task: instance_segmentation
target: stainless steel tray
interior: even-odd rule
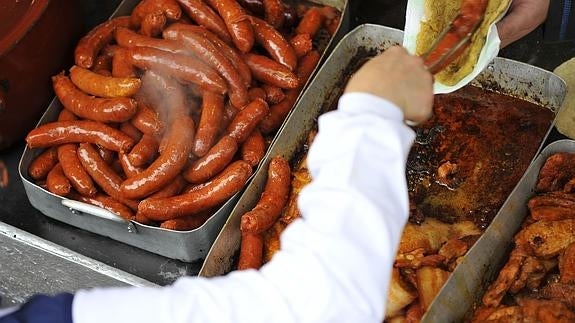
[[[94,206],[60,197],[42,188],[34,183],[27,174],[27,169],[30,163],[42,150],[26,147],[19,164],[19,173],[24,185],[27,196],[33,206],[47,216],[85,230],[173,259],[189,262],[204,258],[235,204],[239,198],[240,192],[229,200],[199,228],[189,231],[175,231],[126,221],[105,210]],[[322,54],[322,61],[349,28],[349,12],[347,0],[314,0],[315,3],[332,6],[341,11],[342,15],[338,31],[330,40],[323,44],[325,48]],[[40,120],[38,125],[44,124],[56,120],[61,107],[60,101],[54,99]],[[111,17],[129,15],[134,7],[138,4],[140,0],[123,0]]]
[[[199,275],[207,277],[223,275],[233,270],[232,266],[239,249],[240,241],[239,223],[241,215],[256,205],[265,184],[267,166],[272,156],[280,155],[290,160],[305,142],[309,132],[314,126],[318,116],[323,110],[336,102],[344,85],[346,73],[353,72],[348,70],[360,54],[374,54],[402,41],[403,35],[402,31],[382,26],[366,24],[358,27],[345,36],[328,58],[310,84],[279,134],[254,177],[239,200],[207,256]],[[548,107],[556,114],[562,102],[565,92],[565,84],[560,78],[549,72],[526,64],[502,58],[496,58],[483,73],[471,83],[477,86],[493,89],[495,85],[499,92],[511,95]],[[438,298],[428,311],[424,321],[431,322],[449,322],[452,315],[457,318],[458,313],[465,310],[463,302],[471,290],[465,290],[460,282],[464,270],[459,266],[457,270],[460,274],[452,276]],[[499,238],[504,236],[511,240],[511,236],[506,233]],[[481,248],[479,241],[474,248]],[[496,223],[491,225],[497,228],[500,224]],[[478,257],[468,257],[476,261]],[[545,137],[552,129],[551,125]],[[450,300],[443,302],[448,296]]]

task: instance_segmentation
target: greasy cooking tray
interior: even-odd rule
[[[176,231],[141,224],[134,221],[128,222],[98,207],[60,197],[35,184],[27,173],[28,166],[33,159],[43,151],[39,149],[30,149],[26,146],[19,164],[19,172],[28,198],[33,206],[47,216],[85,230],[170,258],[190,262],[204,258],[239,197],[240,192],[226,202],[222,207],[199,228],[189,231]],[[315,3],[332,6],[341,11],[341,22],[335,35],[318,46],[326,48],[316,70],[329,52],[349,28],[349,12],[347,0],[314,0]],[[40,120],[38,125],[44,124],[56,120],[61,107],[60,101],[54,99]],[[138,0],[123,0],[112,17],[128,15],[139,2]]]
[[[312,81],[280,132],[254,177],[239,200],[215,242],[210,250],[199,274],[208,277],[222,275],[231,271],[239,250],[240,240],[239,224],[241,215],[255,206],[265,185],[267,165],[272,156],[280,155],[291,161],[305,143],[309,132],[314,128],[319,114],[327,108],[335,104],[345,83],[346,76],[350,74],[349,66],[357,66],[359,58],[375,54],[393,45],[401,43],[403,36],[402,31],[382,26],[366,24],[358,27],[343,38]],[[556,114],[562,102],[565,92],[564,82],[558,77],[547,71],[522,63],[502,58],[496,58],[492,64],[472,82],[473,85],[511,95],[548,108]],[[431,307],[423,321],[434,322],[450,322],[449,318],[464,309],[464,303],[474,291],[464,290],[458,281],[462,278],[458,275],[452,275],[449,281],[451,290],[443,289],[442,295],[450,295],[449,310],[438,310],[441,302],[436,301]],[[552,128],[551,124],[542,141],[542,144]],[[481,248],[484,244],[477,242],[474,248]],[[492,226],[499,227],[499,221],[494,221]],[[512,235],[504,235],[507,239],[511,239]],[[456,292],[460,293],[458,297],[454,296]],[[457,271],[461,272],[461,265]]]

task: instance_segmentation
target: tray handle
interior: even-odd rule
[[[76,215],[82,215],[86,214],[117,223],[126,225],[128,233],[137,233],[137,230],[134,224],[109,211],[99,207],[89,204],[81,202],[74,200],[67,199],[63,199],[61,202],[62,205],[68,208],[70,212]]]

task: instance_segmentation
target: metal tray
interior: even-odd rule
[[[47,216],[85,230],[170,258],[188,262],[192,262],[204,258],[235,204],[239,200],[240,192],[232,197],[199,228],[188,231],[176,231],[141,224],[134,221],[126,221],[107,211],[91,205],[57,196],[35,184],[27,174],[27,169],[30,163],[43,150],[26,147],[19,164],[19,173],[29,200],[33,206]],[[341,11],[342,15],[338,30],[334,36],[322,44],[325,48],[316,71],[325,57],[349,28],[349,12],[347,0],[316,0],[311,2],[332,6]],[[37,125],[41,125],[56,120],[62,106],[55,97]],[[138,4],[140,0],[123,0],[111,17],[129,15],[134,7]]]
[[[241,215],[255,206],[265,185],[267,166],[272,156],[280,155],[290,160],[305,142],[309,132],[314,126],[319,115],[323,110],[336,102],[345,83],[344,77],[352,71],[346,70],[357,63],[357,57],[363,54],[375,54],[393,45],[402,43],[403,31],[383,26],[367,24],[358,27],[343,38],[310,84],[279,134],[254,177],[239,200],[208,254],[199,274],[206,277],[223,275],[233,270],[232,266],[238,253],[241,239],[239,227]],[[474,80],[471,84],[484,88],[497,88],[498,92],[518,97],[549,108],[556,114],[561,105],[566,90],[564,82],[554,74],[530,65],[502,58],[496,58],[483,73]],[[465,290],[460,277],[469,267],[458,266],[456,275],[451,275],[450,279],[424,317],[422,322],[449,322],[451,317],[457,318],[459,313],[465,311],[463,301],[476,290]],[[474,248],[491,248],[483,243],[477,242]],[[511,239],[512,235],[505,232],[498,239]],[[473,257],[467,257],[475,261],[480,258],[475,253]],[[501,225],[496,221],[492,226],[497,228]],[[553,123],[545,136],[551,131]],[[543,137],[540,149],[545,141]]]

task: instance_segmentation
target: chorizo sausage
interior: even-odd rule
[[[115,160],[115,152],[111,150],[98,146],[96,148],[98,152],[101,157],[107,164],[112,165]]]
[[[241,108],[248,103],[248,95],[247,88],[243,82],[243,79],[237,70],[225,55],[224,55],[206,38],[189,30],[185,30],[188,25],[178,24],[173,24],[164,31],[163,35],[165,39],[177,40],[182,43],[196,56],[206,63],[209,66],[213,68],[226,79],[229,86],[230,96],[231,103],[236,107]]]
[[[228,102],[224,107],[224,111],[222,121],[221,129],[226,130],[229,125],[238,113],[240,110],[235,108],[235,107]]]
[[[126,48],[121,47],[115,51],[114,55],[112,59],[112,76],[115,77],[131,78],[136,76],[135,69],[133,65],[129,60],[128,53]]]
[[[191,55],[191,53],[180,44],[174,41],[149,37],[139,34],[127,28],[120,27],[116,29],[115,36],[116,41],[120,46],[128,48],[133,47],[148,47],[155,48],[161,50],[183,55]]]
[[[174,196],[178,194],[183,190],[186,185],[187,184],[185,180],[182,176],[178,175],[173,181],[160,190],[149,196],[148,199],[163,198]]]
[[[141,139],[132,149],[128,155],[128,157],[132,164],[137,167],[143,166],[147,164],[152,161],[158,152],[159,144],[158,140],[150,135],[144,134]]]
[[[75,65],[70,70],[70,79],[76,87],[88,94],[103,98],[124,97],[131,97],[140,89],[141,81],[139,78],[117,78],[98,74],[94,72]]]
[[[171,127],[165,148],[157,159],[143,172],[133,177],[126,179],[121,186],[121,191],[126,198],[136,199],[145,197],[159,190],[176,177],[185,166],[191,151],[194,134],[194,123],[192,119],[186,116],[182,116],[178,118],[175,118]]]
[[[67,177],[64,174],[61,166],[58,162],[50,171],[47,176],[46,181],[46,185],[48,190],[53,193],[60,196],[66,196],[70,193],[71,189],[71,184]]]
[[[186,231],[193,230],[201,226],[210,218],[213,213],[211,212],[202,212],[201,214],[188,216],[180,218],[165,221],[160,224],[160,228],[179,231]]]
[[[118,154],[118,159],[120,163],[123,172],[126,178],[129,178],[134,176],[142,172],[144,169],[140,167],[138,167],[132,164],[128,157],[128,154],[122,153]]]
[[[241,238],[240,252],[238,264],[238,270],[254,269],[258,269],[262,266],[263,258],[263,239],[262,235],[258,234],[242,233]]]
[[[47,149],[37,156],[30,164],[28,168],[28,173],[32,179],[36,180],[36,181],[44,179],[52,169],[58,162],[58,158],[57,151],[56,147],[52,147]]]
[[[88,204],[94,205],[109,211],[119,216],[124,219],[129,221],[134,219],[134,214],[132,210],[124,204],[120,202],[109,196],[103,194],[99,194],[93,197],[88,197],[74,194],[69,197]]]
[[[263,0],[263,4],[265,13],[265,19],[267,23],[268,23],[276,29],[281,29],[283,25],[285,19],[283,9],[283,4],[281,0]]]
[[[252,73],[252,75],[256,80],[285,89],[293,89],[298,87],[298,80],[296,75],[286,67],[273,60],[261,55],[253,54],[246,54],[244,57]]]
[[[231,43],[232,39],[222,18],[201,0],[178,0],[183,9],[189,17],[201,26],[214,33],[220,38],[229,43]]]
[[[120,130],[131,138],[132,138],[134,142],[141,140],[143,133],[129,122],[125,122],[121,124],[120,125]]]
[[[145,17],[151,14],[158,14],[165,15],[169,19],[173,21],[181,19],[181,8],[175,0],[143,0],[134,8],[130,17],[131,23],[136,26],[140,25]]]
[[[325,17],[321,12],[320,8],[316,7],[312,7],[307,10],[300,21],[296,29],[296,34],[309,34],[313,38],[317,33],[324,23]]]
[[[63,172],[70,182],[74,189],[82,195],[91,197],[96,195],[97,190],[90,176],[83,167],[78,158],[77,153],[77,144],[65,144],[59,146],[57,150],[59,163],[61,166]]]
[[[268,170],[268,176],[264,190],[260,199],[255,207],[250,211],[244,214],[241,218],[240,230],[244,233],[261,234],[272,226],[278,219],[287,201],[290,189],[291,177],[291,172],[289,164],[282,156],[275,156],[270,162]]]
[[[192,151],[195,156],[200,157],[204,156],[213,145],[220,131],[224,108],[224,100],[221,95],[209,92],[205,92],[203,96],[201,116],[195,138],[194,139],[193,147]]]
[[[114,31],[118,26],[126,27],[130,27],[130,17],[126,16],[123,16],[114,18],[102,23],[94,28],[79,41],[75,49],[75,64],[79,66],[87,69],[92,67],[94,60],[98,55],[99,51],[107,44],[110,43],[114,36]]]
[[[237,2],[236,0],[206,0],[219,14],[222,18],[231,37],[234,44],[241,52],[246,53],[251,50],[255,41],[253,29],[249,20],[249,16]]]
[[[251,101],[255,100],[255,99],[259,98],[263,100],[266,100],[266,93],[262,88],[258,87],[253,87],[249,89],[248,94]]]
[[[203,211],[219,205],[227,200],[242,189],[253,172],[250,165],[243,161],[236,161],[231,164],[223,171],[211,181],[202,185],[197,189],[189,193],[162,199],[147,199],[140,202],[138,210],[144,216],[153,220],[162,221],[199,213]]]
[[[73,113],[66,109],[62,109],[59,114],[58,119],[58,121],[71,121],[76,120],[78,119],[76,115],[73,114]]]
[[[297,34],[297,35],[291,38],[290,43],[295,52],[297,57],[301,57],[313,50],[313,44],[311,36],[308,34]]]
[[[296,74],[298,78],[299,88],[301,88],[305,85],[315,69],[320,59],[320,54],[316,50],[312,50],[301,58],[300,58],[298,67],[296,71]]]
[[[268,103],[271,104],[276,104],[284,100],[286,96],[282,89],[281,89],[277,87],[265,84],[264,85],[263,83],[262,88],[265,92],[266,96],[265,98]]]
[[[262,0],[238,0],[238,2],[242,7],[246,9],[253,14],[257,15],[258,16],[264,16],[265,12],[264,5]]]
[[[164,130],[164,123],[161,121],[157,112],[146,104],[139,102],[138,105],[138,110],[136,114],[130,121],[131,124],[140,131],[145,134],[156,136],[160,135]]]
[[[61,121],[45,124],[30,131],[26,138],[26,142],[30,148],[35,148],[48,147],[66,143],[79,143],[84,142],[93,143],[105,148],[115,151],[124,152],[128,151],[133,147],[134,142],[129,136],[118,130],[99,122],[84,120],[77,120],[75,121]]]
[[[240,150],[241,154],[241,159],[249,163],[252,167],[256,167],[263,158],[265,154],[266,146],[265,141],[259,130],[255,129],[242,145]]]
[[[77,88],[70,79],[62,74],[60,74],[52,77],[53,85],[56,94],[63,106],[74,114],[80,117],[91,120],[105,122],[121,122],[126,121],[133,117],[137,110],[137,104],[134,99],[121,97],[115,98],[98,98],[87,95]]]
[[[225,94],[228,90],[225,82],[214,70],[198,60],[190,57],[171,53],[152,48],[137,47],[127,49],[129,59],[131,63],[139,68],[146,70],[152,69],[164,72],[184,82],[188,82],[196,84],[202,88],[216,93]]]
[[[77,155],[80,162],[86,171],[104,192],[122,202],[123,199],[120,192],[120,184],[122,183],[122,179],[101,157],[98,152],[93,146],[92,144],[86,143],[81,143],[77,150]]]
[[[287,40],[272,26],[265,21],[255,17],[251,17],[251,21],[253,26],[256,42],[266,49],[269,55],[276,61],[292,70],[296,69],[297,63],[297,57],[295,51]]]
[[[145,36],[151,37],[155,37],[161,34],[167,24],[167,20],[166,16],[162,13],[154,13],[146,15],[142,20],[140,27],[140,33]]]
[[[192,184],[197,184],[205,182],[220,172],[233,160],[234,156],[238,149],[238,145],[235,139],[229,136],[223,136],[208,152],[205,156],[193,162],[189,168],[183,173],[185,179]]]
[[[239,144],[243,143],[252,132],[258,125],[263,118],[267,115],[269,111],[267,103],[261,99],[256,99],[249,104],[237,114],[227,128],[227,134],[236,140]]]

